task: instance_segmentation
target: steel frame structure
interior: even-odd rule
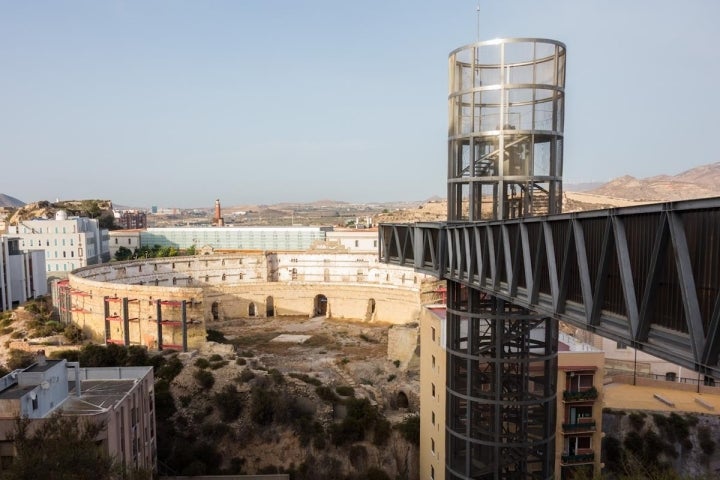
[[[417,270],[459,283],[527,309],[574,325],[714,378],[720,378],[720,197],[622,208],[488,222],[417,224],[384,224],[380,226],[379,254],[383,262],[413,267]]]

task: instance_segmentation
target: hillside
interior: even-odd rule
[[[109,200],[69,200],[54,202],[44,201],[35,202],[23,205],[14,212],[9,219],[10,225],[15,225],[20,221],[42,218],[49,219],[54,218],[55,214],[58,210],[65,210],[69,215],[86,216],[92,218],[97,218],[109,213],[112,217],[112,202]]]
[[[673,201],[720,196],[720,162],[697,167],[673,176],[669,175],[662,175],[639,179],[626,175],[591,189],[585,189],[583,185],[578,191],[570,190],[574,185],[567,185],[563,199],[563,212],[571,212],[622,207],[666,201]],[[443,199],[435,199],[417,207],[392,210],[375,217],[376,223],[403,223],[443,221],[447,218],[447,201]]]
[[[700,166],[673,176],[667,175],[661,175],[640,179],[625,175],[587,192],[593,194],[635,201],[673,201],[720,196],[720,161],[716,163]]]
[[[0,207],[17,208],[21,207],[25,205],[25,203],[18,199],[5,194],[0,194]]]

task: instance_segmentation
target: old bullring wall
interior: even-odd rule
[[[198,348],[205,340],[206,325],[216,321],[247,317],[324,315],[330,318],[403,324],[419,321],[420,305],[437,301],[437,281],[407,268],[380,264],[374,254],[352,254],[341,252],[277,253],[257,252],[241,254],[147,259],[98,265],[74,271],[53,292],[62,320],[79,325],[87,337],[97,342],[146,345],[150,348]]]

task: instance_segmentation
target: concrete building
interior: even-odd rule
[[[122,230],[115,230],[109,231],[109,254],[111,259],[114,259],[116,254],[121,247],[126,248],[133,252],[140,247],[141,229],[126,229]]]
[[[109,240],[108,230],[100,229],[98,220],[84,217],[68,217],[66,211],[58,211],[54,220],[41,219],[22,221],[17,225],[9,226],[9,234],[19,238],[21,242],[20,249],[41,249],[45,251],[46,271],[49,277],[55,275],[64,275],[74,269],[110,261]]]
[[[21,239],[8,236],[0,236],[0,311],[9,310],[14,306],[36,297],[47,294],[48,290],[45,268],[45,252],[41,250],[21,250]]]
[[[147,216],[145,212],[134,210],[128,210],[115,213],[115,224],[125,229],[142,229],[147,228]]]
[[[45,359],[44,353],[40,352],[36,363],[24,369],[16,370],[0,379],[0,469],[11,462],[14,455],[13,444],[8,435],[14,431],[15,420],[22,415],[32,420],[41,420],[59,410],[64,416],[80,416],[92,422],[102,422],[105,427],[97,440],[105,452],[129,468],[143,468],[156,470],[156,433],[153,390],[154,380],[152,367],[81,368],[77,362]]]
[[[602,434],[602,397],[604,354],[592,346],[560,333],[558,345],[558,361],[556,413],[555,466],[556,478],[570,479],[581,469],[591,477],[600,473],[600,449]],[[448,398],[445,394],[446,389],[461,390],[467,382],[467,370],[456,371],[448,378],[446,348],[447,317],[445,304],[427,305],[421,315],[420,330],[421,351],[420,366],[420,478],[438,480],[447,478],[445,468],[449,442],[453,442],[453,437],[448,437],[446,430]],[[462,400],[451,397],[453,411],[465,413],[453,417],[452,429],[468,430],[468,434],[482,436],[481,423],[485,411]],[[531,337],[542,337],[543,332],[534,332]],[[473,375],[480,375],[484,372],[473,371]],[[482,395],[482,391],[476,391],[473,395]],[[475,448],[483,448],[479,442]]]

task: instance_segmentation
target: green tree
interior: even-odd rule
[[[31,421],[24,417],[16,420],[15,431],[9,435],[9,439],[14,442],[17,454],[11,466],[0,474],[0,479],[7,480],[43,479],[48,480],[83,480],[91,478],[100,480],[120,478],[120,468],[106,452],[102,451],[96,444],[96,439],[103,429],[105,425],[88,422],[78,417],[63,417],[59,413],[55,413],[43,421]]]
[[[133,255],[133,253],[130,249],[126,248],[127,247],[120,246],[116,252],[114,256],[114,259],[118,261],[122,261],[131,259]]]

